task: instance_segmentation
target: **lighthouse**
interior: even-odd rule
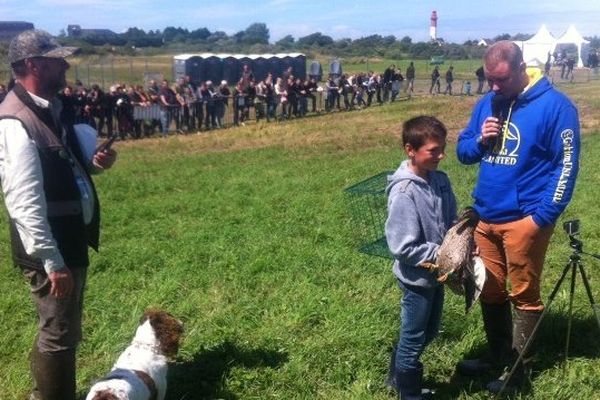
[[[437,40],[437,22],[438,16],[437,18],[437,13],[434,9],[431,14],[430,21],[430,38],[433,42]]]

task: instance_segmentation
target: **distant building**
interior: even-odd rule
[[[92,36],[113,37],[118,35],[111,30],[107,29],[82,29],[80,25],[68,25],[67,30],[68,37],[83,38],[87,37]]]
[[[488,47],[489,46],[493,44],[494,44],[494,40],[487,38],[481,38],[477,43],[478,46]]]
[[[0,21],[0,42],[9,42],[15,37],[22,32],[27,30],[34,29],[34,24],[32,23],[20,21]]]

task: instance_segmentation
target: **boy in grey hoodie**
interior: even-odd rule
[[[437,169],[439,162],[444,158],[447,132],[445,126],[436,118],[428,116],[419,116],[406,121],[403,126],[402,139],[404,150],[409,159],[402,162],[396,172],[388,178],[389,184],[386,190],[388,197],[388,216],[385,226],[385,230],[388,246],[395,259],[393,270],[402,291],[400,338],[392,359],[392,386],[394,377],[401,400],[415,400],[424,398],[421,389],[423,370],[419,357],[429,342],[438,334],[444,297],[444,290],[435,273],[422,266],[424,262],[435,262],[438,249],[447,231],[456,220],[456,202],[448,176]]]

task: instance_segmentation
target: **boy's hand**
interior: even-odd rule
[[[418,265],[420,267],[426,269],[430,272],[434,272],[438,270],[439,268],[435,263],[427,261],[424,262]]]
[[[435,274],[438,275],[436,279],[438,282],[443,283],[448,279],[449,273],[443,274],[444,275],[439,275],[439,267],[437,264],[430,262],[427,261],[420,264],[419,267],[426,269],[430,272]]]

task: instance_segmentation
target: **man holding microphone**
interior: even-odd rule
[[[500,41],[489,48],[484,55],[484,72],[492,87],[492,92],[487,94],[476,104],[467,127],[459,136],[457,150],[458,159],[465,164],[479,163],[479,175],[473,192],[474,206],[481,219],[475,233],[475,240],[487,271],[487,278],[480,297],[485,331],[490,352],[480,359],[460,361],[457,371],[464,375],[481,375],[499,368],[499,378],[487,384],[487,389],[494,393],[499,392],[508,376],[507,372],[531,334],[544,308],[540,293],[541,278],[546,251],[557,220],[571,199],[578,170],[580,138],[578,114],[574,104],[564,95],[556,90],[539,69],[526,67],[520,48],[510,41]],[[517,388],[526,383],[531,362],[531,354],[527,354],[506,386]]]

